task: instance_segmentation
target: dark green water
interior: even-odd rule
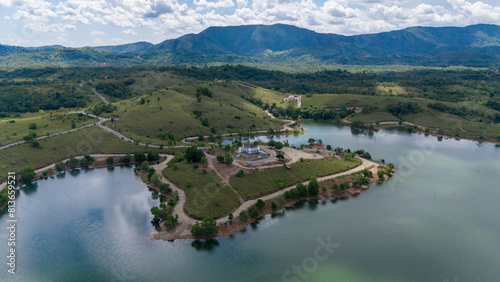
[[[292,281],[491,281],[497,281],[500,258],[500,183],[500,149],[491,144],[480,144],[470,141],[443,140],[394,130],[385,130],[373,134],[353,132],[348,128],[318,123],[309,123],[304,126],[309,131],[306,135],[281,137],[295,144],[305,143],[309,137],[321,138],[325,144],[369,151],[374,158],[383,158],[402,169],[390,182],[373,186],[359,196],[334,203],[307,204],[284,212],[230,238],[221,238],[210,244],[196,244],[189,240],[172,242],[150,241],[147,235],[151,230],[149,209],[158,202],[135,176],[130,168],[98,169],[39,182],[36,189],[22,191],[17,203],[18,273],[14,276],[7,273],[6,263],[2,267],[2,280],[39,281],[99,280],[224,281],[278,281],[285,277]],[[0,229],[0,253],[7,257],[7,218],[4,214],[0,220],[5,227]],[[329,253],[322,247],[328,240],[332,245]]]

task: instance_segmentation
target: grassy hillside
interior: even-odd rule
[[[117,103],[118,110],[111,114],[118,117],[112,122],[107,123],[124,134],[134,139],[138,139],[144,142],[153,142],[158,143],[161,134],[165,132],[172,132],[177,139],[202,133],[207,134],[211,133],[216,134],[226,132],[240,132],[245,133],[251,130],[274,128],[281,128],[282,121],[272,120],[263,110],[241,98],[240,95],[245,94],[247,90],[230,84],[220,83],[206,83],[194,84],[170,87],[165,90],[159,90],[137,99]],[[213,93],[211,97],[203,95],[196,97],[198,87],[206,87]]]
[[[129,142],[124,141],[112,134],[98,127],[90,127],[70,133],[44,139],[40,140],[40,148],[33,148],[28,144],[24,144],[0,151],[0,182],[4,181],[8,172],[19,172],[24,166],[30,166],[36,169],[73,156],[95,153],[123,153],[146,152],[153,150],[142,146],[135,145]],[[171,152],[172,149],[165,148],[159,152]]]
[[[21,115],[17,118],[8,118],[0,119],[0,145],[3,145],[23,140],[23,137],[28,135],[33,132],[38,136],[42,136],[68,130],[96,122],[99,120],[82,114],[70,114],[62,112],[46,112],[48,113],[42,112],[38,113],[30,113]]]

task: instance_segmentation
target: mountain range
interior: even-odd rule
[[[175,39],[166,40],[158,44],[142,42],[113,46],[70,48],[59,46],[53,46],[30,48],[0,45],[0,65],[48,64],[59,65],[94,65],[100,63],[106,63],[112,65],[159,65],[164,64],[187,65],[201,65],[217,63],[250,63],[254,64],[289,63],[332,65],[399,65],[448,66],[497,67],[500,62],[500,26],[483,24],[464,27],[414,27],[388,32],[348,36],[315,32],[310,30],[289,25],[277,24],[273,25],[254,25],[219,27],[210,27],[197,34],[188,34]]]

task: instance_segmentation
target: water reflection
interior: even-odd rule
[[[38,182],[34,182],[26,185],[22,187],[21,188],[24,193],[28,195],[33,193],[36,192],[36,191],[38,187]]]
[[[73,170],[69,170],[69,174],[74,177],[78,176],[81,172],[81,170],[79,169],[71,169]]]
[[[215,247],[219,246],[219,242],[215,239],[209,239],[207,240],[194,240],[191,244],[191,246],[195,248],[198,251],[205,251],[212,252],[215,248]]]

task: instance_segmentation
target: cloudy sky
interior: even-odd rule
[[[62,45],[75,47],[86,46],[112,45],[140,41],[156,43],[188,33],[197,33],[210,26],[219,26],[253,24],[268,24],[281,23],[290,24],[324,33],[335,33],[347,35],[388,31],[413,26],[463,26],[480,23],[500,24],[500,0],[404,0],[398,1],[374,0],[182,0],[0,0],[0,44],[25,46]]]

